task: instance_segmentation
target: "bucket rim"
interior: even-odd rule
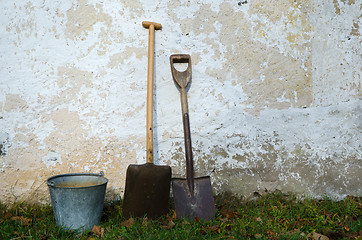
[[[69,173],[56,175],[52,176],[47,179],[47,183],[48,187],[58,188],[71,189],[90,188],[100,186],[107,185],[108,181],[108,180],[104,175],[103,171],[99,172],[101,173]],[[91,176],[102,177],[105,181],[104,183],[92,185],[91,186],[79,187],[68,187],[56,186],[51,180],[61,177],[69,177],[72,176]]]

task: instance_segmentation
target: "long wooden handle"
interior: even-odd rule
[[[183,88],[180,88],[181,104],[182,114],[184,117],[185,113],[188,113],[188,104],[187,95],[187,91],[185,87],[181,87]]]
[[[191,133],[190,126],[188,109],[187,92],[187,87],[191,80],[191,56],[187,54],[175,54],[170,56],[170,63],[172,75],[175,82],[179,86],[180,90],[181,102],[183,121],[184,135],[185,146],[186,164],[186,178],[189,190],[192,198],[194,198],[194,180],[193,157],[192,152]],[[185,71],[181,72],[175,69],[174,63],[188,63],[187,69]]]
[[[186,166],[186,178],[189,190],[192,198],[194,197],[194,176],[193,161],[192,148],[191,137],[191,133],[189,119],[189,114],[184,112],[183,117],[184,136],[185,146]]]
[[[186,178],[189,190],[192,198],[194,197],[194,178],[193,159],[192,150],[191,135],[191,131],[190,126],[188,109],[187,92],[185,87],[181,87],[180,89],[181,103],[183,120],[184,136],[185,151],[186,163]]]
[[[141,23],[145,28],[149,28],[149,33],[148,56],[148,65],[147,88],[147,114],[146,131],[147,145],[146,143],[147,152],[146,156],[147,160],[147,163],[153,163],[153,106],[153,88],[154,66],[154,35],[155,29],[157,30],[162,28],[162,25],[157,23],[145,21]]]

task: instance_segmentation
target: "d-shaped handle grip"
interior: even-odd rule
[[[191,79],[191,56],[187,54],[175,54],[170,56],[170,60],[171,70],[173,78],[177,85],[181,88],[186,88],[189,83]],[[174,64],[175,63],[188,63],[188,66],[186,70],[182,72],[179,71],[175,69]]]

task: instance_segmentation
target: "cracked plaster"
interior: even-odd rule
[[[45,202],[49,200],[45,180],[52,175],[73,172],[104,172],[110,180],[107,193],[109,198],[123,193],[127,166],[131,163],[145,163],[146,88],[148,32],[140,23],[145,20],[160,22],[164,29],[156,32],[155,61],[154,131],[156,164],[167,164],[172,167],[174,176],[184,176],[183,135],[179,93],[172,81],[169,65],[169,56],[174,53],[189,53],[192,57],[192,81],[188,94],[196,175],[210,175],[215,192],[230,190],[238,194],[249,195],[256,191],[275,190],[290,191],[315,197],[327,196],[341,198],[350,195],[361,195],[361,135],[362,123],[361,94],[361,3],[355,0],[267,1],[263,0],[235,1],[206,0],[198,1],[103,1],[80,0],[76,1],[32,1],[4,2],[0,8],[1,60],[0,101],[0,151],[0,201],[24,200]]]

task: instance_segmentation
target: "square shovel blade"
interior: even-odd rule
[[[156,218],[168,213],[169,203],[171,172],[171,168],[168,166],[164,166],[154,165],[152,162],[140,165],[129,165],[126,175],[126,182],[123,205],[123,214],[125,218],[136,217],[142,217],[146,216],[149,218]]]
[[[215,215],[215,207],[212,189],[209,175],[204,177],[194,178],[194,195],[192,198],[186,179],[178,178],[172,178],[172,187],[176,213],[177,218],[186,218],[193,221],[196,217],[200,219],[207,220],[211,220]]]

